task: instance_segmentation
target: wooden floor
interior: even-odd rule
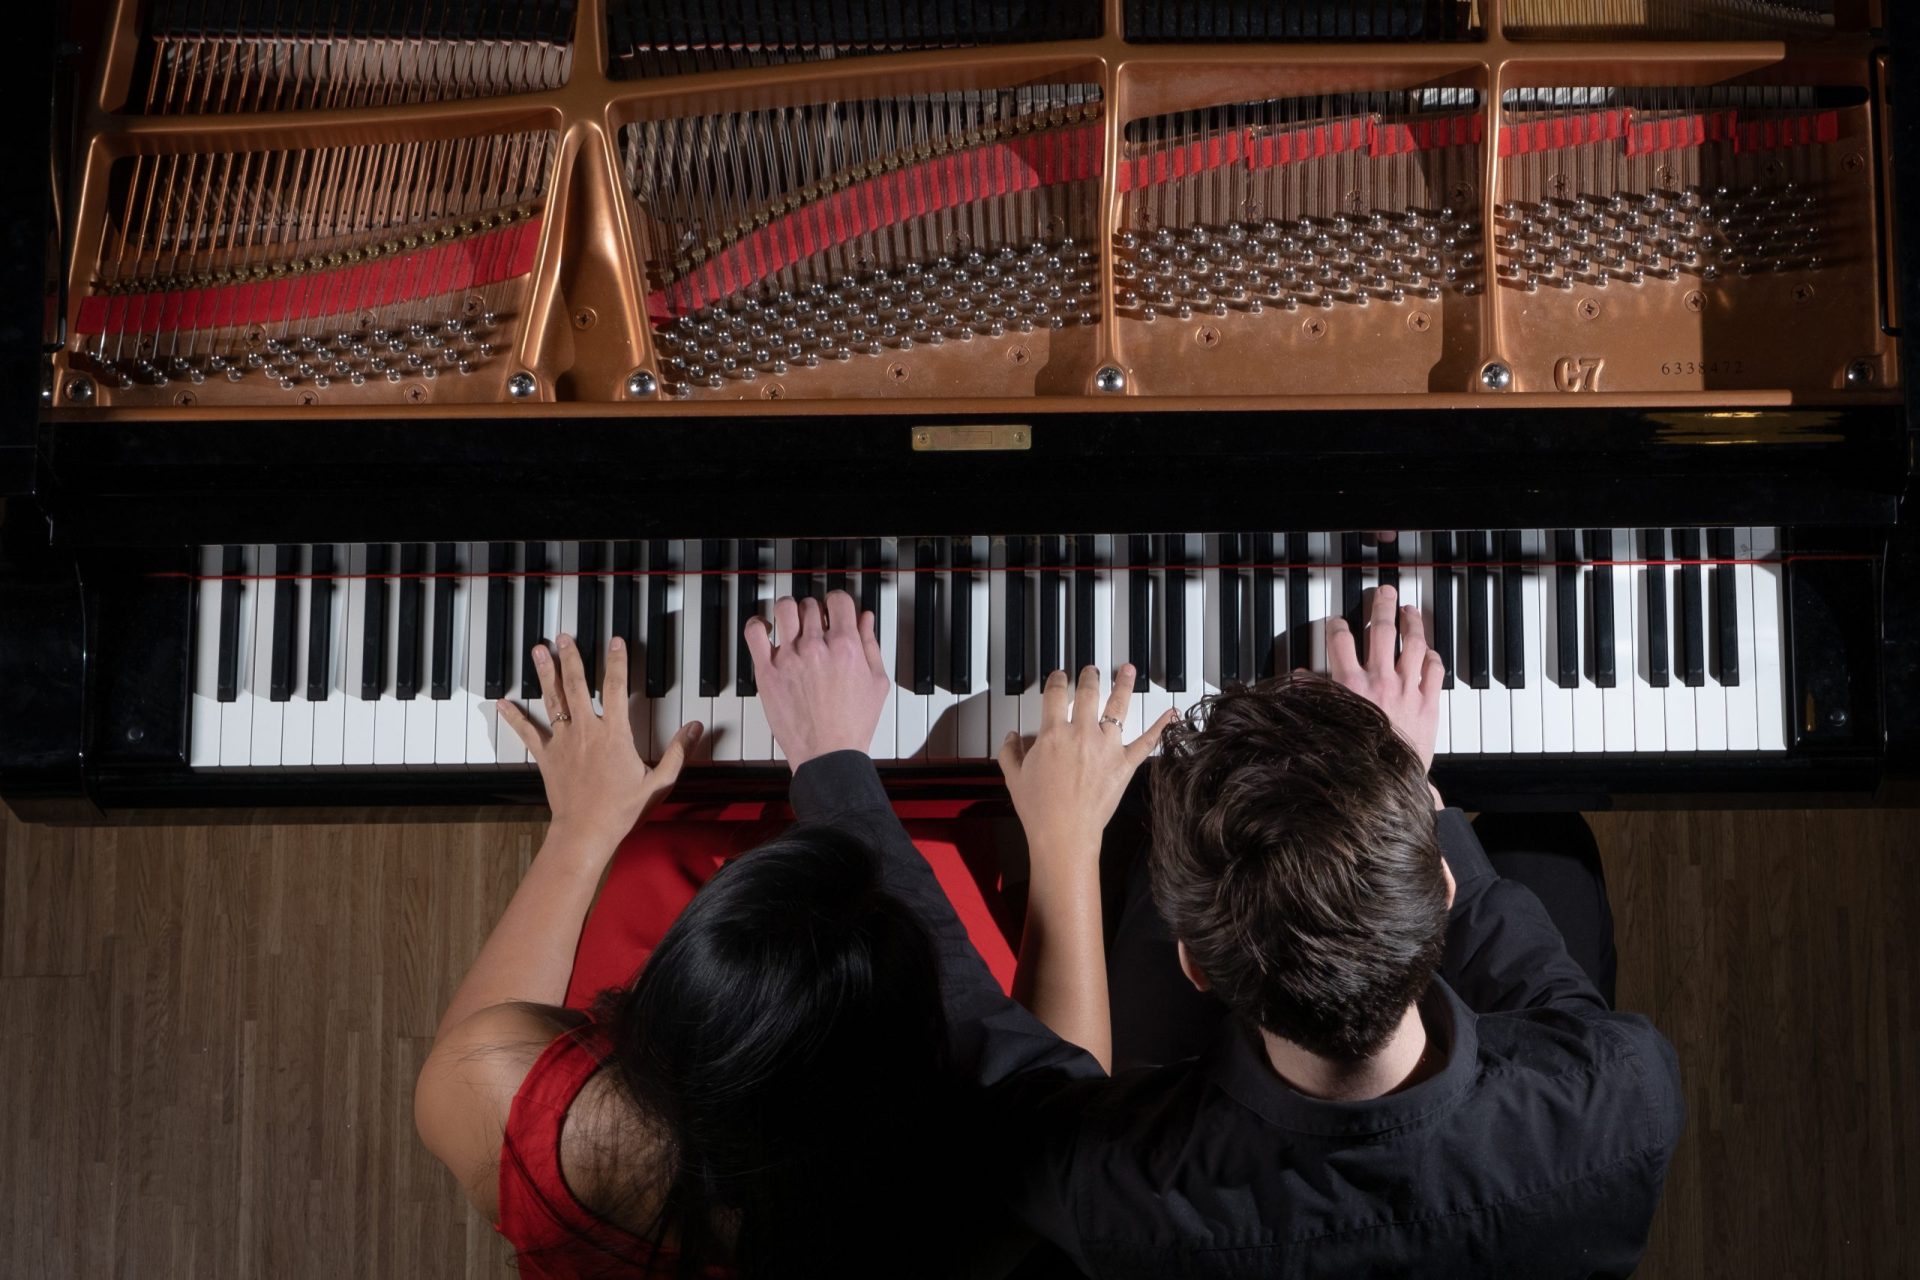
[[[534,823],[246,824],[66,829],[23,825],[7,815],[0,836],[0,1274],[8,1277],[199,1276],[505,1276],[508,1254],[416,1143],[410,1116],[411,1085],[442,1004],[510,893],[542,829]],[[1604,816],[1596,820],[1613,888],[1621,955],[1621,1005],[1648,1013],[1679,1046],[1691,1112],[1643,1273],[1652,1276],[1920,1276],[1920,813],[1780,813]]]

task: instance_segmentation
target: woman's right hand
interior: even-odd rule
[[[794,772],[807,761],[842,749],[869,752],[890,687],[872,612],[858,613],[851,594],[834,590],[827,595],[824,613],[818,600],[783,597],[775,602],[773,633],[762,618],[749,619],[744,636],[753,660],[757,687],[773,735]]]

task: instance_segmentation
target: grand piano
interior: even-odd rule
[[[532,695],[527,646],[566,629],[596,662],[617,634],[636,654],[632,715],[644,750],[687,718],[710,725],[688,794],[772,796],[783,773],[738,635],[776,596],[847,589],[876,611],[895,684],[873,750],[900,797],[984,794],[1002,735],[1036,727],[1039,683],[1056,666],[1139,667],[1138,721],[1283,669],[1326,667],[1326,626],[1387,584],[1421,609],[1450,670],[1435,770],[1449,798],[1476,808],[1876,802],[1911,796],[1920,765],[1920,541],[1904,315],[1920,313],[1920,105],[1897,84],[1920,71],[1920,16],[1890,0],[1234,0],[684,5],[651,0],[396,5],[380,0],[83,0],[19,16],[21,58],[0,274],[0,796],[35,817],[168,807],[537,803],[539,780],[493,702]]]

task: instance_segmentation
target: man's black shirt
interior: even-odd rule
[[[1430,1039],[1447,1057],[1435,1075],[1397,1093],[1365,1102],[1326,1102],[1300,1094],[1275,1075],[1257,1033],[1229,1019],[1200,1058],[1106,1080],[1073,1079],[1042,1069],[1000,1086],[1006,1136],[1019,1165],[1015,1212],[1095,1276],[1479,1275],[1578,1276],[1628,1274],[1638,1261],[1684,1116],[1676,1061],[1671,1045],[1641,1017],[1611,1012],[1572,959],[1536,897],[1495,874],[1462,814],[1449,810],[1437,818],[1441,847],[1457,881],[1442,969],[1419,1008]]]

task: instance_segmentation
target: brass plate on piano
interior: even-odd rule
[[[1032,428],[1026,425],[992,424],[918,426],[912,430],[912,448],[917,452],[1025,451],[1032,446]]]

